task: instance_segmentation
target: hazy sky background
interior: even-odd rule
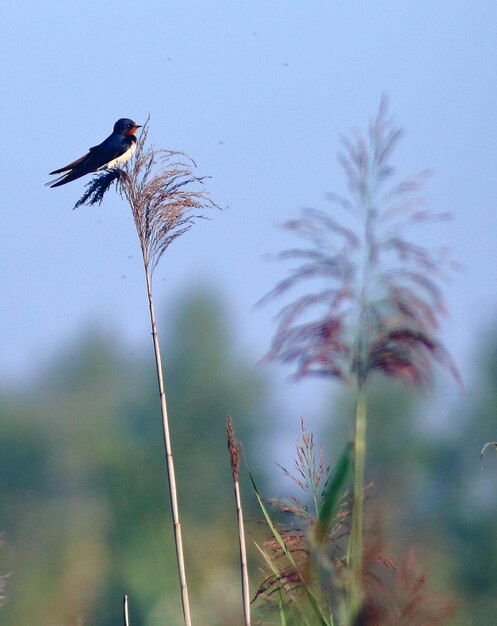
[[[406,129],[394,161],[401,176],[432,167],[435,173],[424,191],[431,209],[454,212],[453,222],[428,228],[430,242],[450,245],[465,268],[446,288],[451,317],[444,326],[444,339],[469,379],[476,347],[495,320],[497,298],[497,3],[491,1],[425,0],[339,1],[164,1],[136,3],[124,0],[106,2],[9,2],[2,10],[0,113],[3,124],[0,265],[2,292],[0,374],[4,385],[32,375],[59,350],[84,327],[96,322],[112,328],[132,345],[143,346],[149,341],[148,315],[137,239],[128,206],[111,193],[101,207],[71,210],[84,185],[84,179],[55,190],[44,187],[48,172],[79,156],[106,137],[119,117],[131,117],[141,123],[151,114],[149,139],[157,146],[186,151],[197,161],[199,174],[213,176],[206,186],[223,210],[174,243],[157,270],[156,283],[162,323],[168,306],[182,290],[207,284],[222,291],[242,342],[256,362],[267,348],[274,329],[272,309],[254,310],[253,304],[283,276],[284,266],[265,261],[263,256],[296,243],[274,225],[297,214],[301,207],[328,208],[325,192],[343,189],[343,175],[336,162],[340,136],[355,126],[365,130],[385,91],[395,120]],[[293,388],[284,381],[289,371],[278,367],[273,373],[295,416],[306,413],[328,389],[321,383]]]

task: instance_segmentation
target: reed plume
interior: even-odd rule
[[[419,192],[429,172],[422,172],[413,178],[395,183],[391,157],[402,135],[389,116],[387,104],[384,98],[366,137],[356,131],[343,139],[338,161],[344,172],[349,192],[347,196],[332,193],[327,194],[334,211],[305,209],[301,216],[283,223],[283,228],[304,240],[308,245],[285,250],[275,257],[280,260],[298,264],[260,302],[265,303],[299,289],[302,294],[279,311],[275,335],[266,359],[293,365],[295,380],[310,376],[322,376],[342,381],[355,388],[357,394],[354,445],[354,499],[349,550],[349,564],[354,574],[350,592],[352,612],[358,613],[362,599],[363,503],[367,421],[367,403],[366,384],[372,373],[378,372],[419,386],[432,381],[434,363],[440,363],[460,382],[459,372],[437,334],[441,318],[447,314],[440,285],[454,266],[446,248],[433,249],[410,238],[408,231],[417,226],[449,218],[448,213],[438,213],[427,209]],[[304,291],[307,284],[313,284],[313,291]]]
[[[75,206],[100,204],[108,190],[114,185],[130,206],[139,240],[142,255],[145,277],[162,419],[164,445],[168,474],[168,482],[178,569],[185,626],[191,626],[191,616],[186,576],[175,472],[164,381],[161,352],[157,331],[152,288],[153,273],[162,256],[172,242],[190,229],[197,219],[205,218],[204,209],[217,207],[204,190],[191,187],[203,183],[204,178],[196,176],[193,172],[194,162],[182,153],[145,146],[148,135],[148,120],[143,129],[134,156],[122,169],[115,168],[98,173],[87,185],[85,193]]]

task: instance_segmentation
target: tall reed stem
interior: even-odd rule
[[[172,512],[177,562],[180,583],[183,613],[185,626],[191,626],[191,619],[184,560],[182,536],[177,498],[177,492],[173,457],[163,375],[161,354],[156,325],[148,257],[146,249],[142,246],[142,251],[146,281],[151,326],[160,399],[162,417],[163,433],[167,464],[169,493]]]
[[[360,610],[362,598],[364,513],[364,485],[366,450],[367,408],[367,400],[364,388],[367,379],[370,323],[368,303],[368,295],[373,252],[373,225],[375,216],[369,192],[364,191],[363,201],[366,208],[364,234],[364,251],[359,304],[359,324],[356,356],[357,380],[358,388],[356,406],[354,446],[354,488],[351,533],[349,551],[351,562],[352,577],[350,591],[351,614],[354,618]]]
[[[244,626],[251,626],[249,580],[248,573],[244,522],[239,483],[239,469],[241,453],[241,444],[236,440],[234,427],[232,419],[228,416],[226,424],[228,444],[228,450],[232,471],[236,507],[239,538],[239,547],[242,585],[242,594],[244,618]]]
[[[350,590],[350,602],[352,615],[356,615],[360,608],[362,595],[363,553],[364,509],[364,484],[366,449],[367,407],[367,402],[365,393],[361,387],[358,393],[356,412],[354,446],[354,488],[351,535],[350,540],[350,558],[352,573],[352,578]]]
[[[240,561],[242,585],[242,592],[244,619],[244,626],[251,626],[250,599],[249,580],[248,573],[246,547],[244,528],[244,522],[241,501],[239,483],[237,479],[234,483],[235,498],[236,502],[237,516],[239,535],[239,541]]]
[[[128,599],[128,594],[124,595],[123,605],[124,625],[125,626],[130,626],[129,620]]]

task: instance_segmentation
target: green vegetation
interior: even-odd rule
[[[167,491],[160,422],[149,347],[133,357],[109,335],[89,330],[69,350],[70,359],[60,357],[32,386],[32,390],[2,395],[0,451],[0,518],[5,544],[0,552],[1,573],[12,572],[8,581],[8,601],[2,608],[2,623],[77,624],[78,614],[84,623],[122,624],[121,600],[125,592],[130,596],[131,623],[154,624],[154,612],[181,623],[171,530],[168,526]],[[232,341],[223,312],[225,305],[208,294],[195,293],[179,302],[165,342],[169,357],[170,404],[176,415],[189,415],[175,424],[175,443],[178,453],[179,488],[183,498],[188,554],[197,615],[220,611],[219,620],[238,615],[238,560],[232,494],[224,428],[226,413],[222,398],[227,398],[248,446],[257,435],[250,415],[259,415],[262,422],[267,420],[264,385],[252,366],[230,351]],[[221,594],[218,603],[211,606],[211,595]]]
[[[0,548],[0,573],[7,573],[7,601],[0,607],[2,624],[77,624],[78,614],[85,624],[122,625],[121,600],[126,591],[130,596],[131,624],[181,623],[172,534],[166,524],[166,483],[154,386],[151,382],[150,347],[133,355],[111,335],[90,328],[26,389],[1,393],[0,512],[3,544]],[[367,510],[371,511],[372,524],[379,514],[386,549],[396,556],[408,545],[416,546],[421,563],[430,568],[429,585],[433,591],[449,593],[460,608],[449,621],[450,626],[492,625],[495,612],[497,552],[495,533],[497,459],[489,449],[481,472],[479,464],[480,443],[493,434],[497,388],[497,330],[491,340],[485,340],[478,385],[443,428],[434,430],[422,420],[428,397],[417,403],[414,391],[378,378],[370,389],[367,476],[376,483],[367,494]],[[237,417],[237,432],[252,466],[261,467],[258,451],[267,425],[268,387],[248,360],[229,352],[229,346],[239,344],[226,327],[225,304],[211,295],[194,293],[180,300],[164,339],[171,365],[166,375],[170,385],[173,411],[188,406],[205,429],[205,445],[191,434],[192,426],[177,424],[174,433],[182,461],[178,469],[192,591],[193,619],[208,615],[210,624],[242,623],[238,556],[231,480],[224,433],[225,412],[219,406],[223,393],[230,397],[230,413]],[[354,413],[346,394],[333,400],[335,419],[326,421],[321,438],[329,458],[338,458],[339,442],[345,440],[347,414]],[[254,596],[261,581],[258,569],[264,563],[249,539],[259,528],[252,521],[260,517],[242,465],[240,470],[248,530],[249,568]],[[281,492],[296,495],[313,509],[313,495],[300,492],[282,474]],[[181,363],[193,384],[177,387],[173,370]],[[259,470],[256,480],[263,498],[268,497],[268,484]],[[274,463],[286,460],[274,457],[262,466],[274,476]],[[297,422],[287,434],[290,441],[298,438]],[[206,395],[204,382],[207,376],[212,393]],[[256,613],[264,602],[259,598],[253,606]]]

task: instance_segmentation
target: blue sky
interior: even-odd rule
[[[107,136],[117,118],[125,116],[143,122],[150,113],[150,139],[156,146],[188,152],[197,161],[199,174],[213,176],[207,185],[214,199],[225,208],[176,242],[163,259],[156,275],[157,296],[165,313],[181,290],[208,284],[222,291],[233,314],[237,332],[256,362],[267,348],[274,328],[271,309],[254,310],[253,305],[283,274],[283,267],[265,262],[263,256],[294,244],[274,225],[296,215],[301,207],[327,208],[326,192],[343,188],[342,174],[336,162],[340,136],[355,126],[365,129],[384,92],[388,94],[392,113],[406,131],[394,160],[401,176],[431,167],[436,172],[424,191],[430,207],[455,214],[452,223],[434,226],[425,237],[435,244],[449,244],[465,268],[446,288],[451,316],[444,328],[444,339],[469,378],[477,344],[495,321],[497,298],[497,37],[497,3],[436,0],[322,1],[219,1],[89,2],[80,3],[36,2],[8,3],[3,10],[0,49],[2,88],[0,107],[3,139],[0,262],[2,290],[0,377],[6,383],[31,375],[83,327],[96,322],[113,327],[131,344],[144,345],[149,336],[146,303],[137,240],[129,210],[117,197],[108,197],[102,207],[71,210],[85,183],[81,180],[56,190],[43,187],[48,172],[75,158]],[[284,382],[288,372],[278,368],[273,372],[282,394],[291,398],[295,417],[306,413],[325,388],[306,384],[296,391]]]

